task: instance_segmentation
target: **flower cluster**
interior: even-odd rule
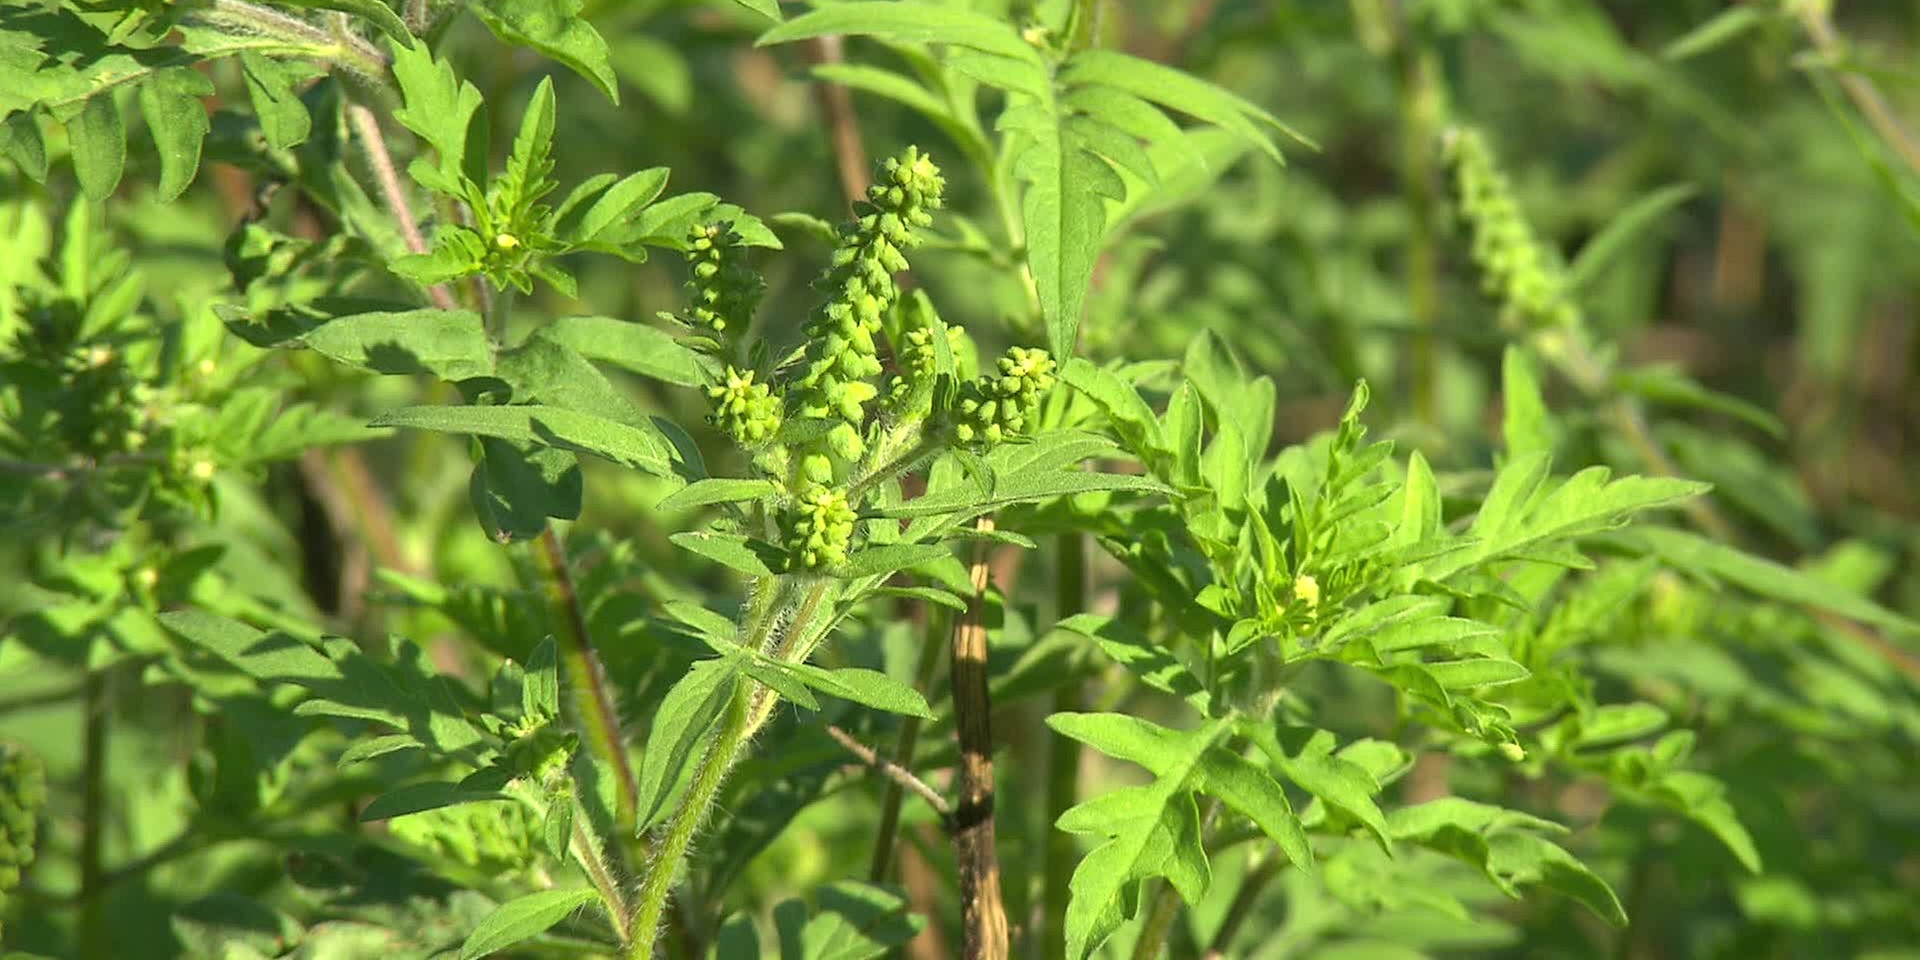
[[[1538,242],[1483,137],[1476,130],[1458,130],[1450,134],[1444,146],[1444,156],[1451,169],[1456,202],[1472,233],[1472,256],[1483,277],[1483,289],[1503,305],[1502,324],[1527,327],[1566,327],[1578,323],[1578,312],[1567,296],[1565,280],[1558,264]]]
[[[0,906],[4,906],[7,897],[18,886],[22,872],[34,859],[38,817],[47,799],[45,769],[38,756],[12,744],[0,744]]]
[[[729,221],[693,227],[689,235],[687,257],[691,274],[688,285],[692,295],[692,304],[682,319],[690,326],[721,339],[747,325],[764,291],[764,280],[743,262],[744,240]]]
[[[857,219],[843,228],[827,274],[818,284],[828,295],[804,327],[808,343],[790,394],[796,415],[843,421],[829,438],[828,449],[843,462],[858,459],[865,448],[859,431],[868,405],[879,393],[872,380],[882,372],[874,336],[880,332],[883,317],[900,295],[893,275],[908,268],[903,251],[918,243],[915,231],[932,223],[931,211],[941,206],[944,180],[931,159],[910,147],[902,156],[884,161],[864,203],[856,205]]]
[[[952,413],[954,435],[961,443],[979,447],[992,445],[1026,433],[1028,421],[1036,412],[1042,396],[1054,383],[1055,363],[1045,349],[1013,347],[997,363],[997,373],[987,374],[963,384]]]
[[[908,330],[904,335],[897,358],[899,373],[890,383],[887,405],[897,413],[904,412],[916,397],[924,399],[925,394],[920,392],[931,383],[936,371],[936,356],[933,327],[923,326]],[[957,362],[966,349],[967,337],[963,328],[953,325],[943,326],[949,352]],[[921,412],[925,412],[923,402]]]
[[[780,512],[778,522],[783,545],[788,553],[790,566],[797,569],[816,569],[845,563],[851,544],[857,517],[842,490],[816,485]]]
[[[723,382],[707,389],[715,410],[710,419],[718,428],[742,447],[758,446],[773,438],[781,427],[783,415],[781,402],[767,383],[756,382],[754,370],[741,371],[730,365],[725,368]]]

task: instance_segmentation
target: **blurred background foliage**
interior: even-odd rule
[[[1097,271],[1081,346],[1096,361],[1173,359],[1210,333],[1279,385],[1278,442],[1300,441],[1333,425],[1358,377],[1374,384],[1369,422],[1464,478],[1490,466],[1498,425],[1502,350],[1525,339],[1481,293],[1436,144],[1457,123],[1484,131],[1539,235],[1573,264],[1591,349],[1547,383],[1559,463],[1674,471],[1717,484],[1701,526],[1897,611],[1920,615],[1920,140],[1920,6],[1892,0],[1732,4],[1708,0],[1106,0],[1098,42],[1193,71],[1261,105],[1319,144],[1276,167],[1221,145],[1209,178],[1171,211],[1146,211]],[[529,577],[470,520],[462,444],[433,434],[366,437],[343,415],[324,446],[273,453],[213,410],[168,441],[178,466],[157,489],[100,488],[56,505],[10,477],[0,547],[0,590],[10,591],[0,655],[0,736],[36,746],[57,794],[32,880],[6,907],[6,945],[55,956],[88,944],[101,956],[199,955],[187,902],[292,881],[311,918],[349,915],[342,872],[399,886],[420,861],[356,845],[339,830],[355,781],[312,774],[340,744],[275,734],[258,693],[197,681],[209,666],[158,638],[150,611],[183,598],[236,615],[327,623],[346,636],[420,638],[443,671],[480,678],[490,655],[525,656],[545,614],[521,592]],[[1452,919],[1393,900],[1364,847],[1329,865],[1326,886],[1292,876],[1248,906],[1246,957],[1920,957],[1920,652],[1868,629],[1662,573],[1586,650],[1594,685],[1658,704],[1694,733],[1694,765],[1722,779],[1768,870],[1751,876],[1703,829],[1611,799],[1624,775],[1490,777],[1424,760],[1397,790],[1471,792],[1569,823],[1582,854],[1615,883],[1636,923],[1614,933],[1562,901],[1496,902],[1479,883],[1460,890],[1486,912]],[[486,94],[499,156],[537,82],[551,76],[561,100],[557,178],[670,166],[673,192],[710,191],[780,226],[790,253],[768,263],[767,325],[797,330],[826,246],[785,213],[837,219],[846,201],[810,57],[898,66],[896,54],[872,43],[755,49],[764,22],[731,3],[587,0],[582,10],[611,46],[621,102],[531,51],[503,46],[473,17],[455,18],[441,49]],[[0,340],[26,325],[11,289],[44,259],[111,272],[117,244],[145,287],[110,328],[129,351],[124,383],[187,402],[216,383],[243,383],[345,415],[395,408],[422,386],[345,376],[311,356],[270,356],[224,335],[208,307],[231,298],[229,234],[258,204],[236,62],[215,65],[209,162],[180,203],[157,199],[154,146],[135,132],[108,239],[75,242],[55,212],[72,185],[43,187],[0,167]],[[640,716],[699,647],[651,619],[660,601],[699,592],[664,539],[687,519],[653,513],[654,481],[591,462],[578,552],[593,572],[584,587],[611,673]],[[785,793],[732,797],[729,830],[760,831],[709,883],[737,870],[741,906],[797,896],[865,855],[879,793],[825,743],[751,761],[781,768]],[[996,271],[943,222],[948,240],[915,260],[916,280],[989,346],[1040,339]],[[578,299],[540,286],[520,315],[604,314],[639,320],[681,306],[684,266],[659,256],[644,265],[577,257]],[[1009,663],[1036,650],[1051,607],[1050,570],[1007,563],[992,641]],[[1032,697],[1004,701],[1004,798],[1042,790],[1045,703]],[[939,157],[956,152],[939,129],[897,103],[853,93],[864,150],[875,157],[917,142]],[[951,858],[926,811],[913,806],[906,885],[919,904],[947,902]],[[470,924],[475,906],[422,880],[390,907],[386,926],[430,943],[435,924]],[[1004,803],[1000,832],[1015,917],[1048,828],[1039,810]],[[1382,736],[1384,691],[1328,684],[1322,722]],[[911,662],[912,625],[880,619],[846,641]],[[291,232],[324,246],[345,211],[286,203]],[[635,379],[624,385],[682,423],[700,420],[698,398]],[[953,209],[990,224],[982,187],[957,162],[948,168]],[[1102,557],[1093,570],[1094,606],[1132,606],[1123,572]],[[111,809],[97,859],[110,874],[84,879],[81,818]],[[1437,860],[1402,864],[1396,881],[1460,887],[1462,873]],[[306,92],[318,126],[340,122],[325,84]],[[938,920],[912,956],[948,956]],[[112,777],[88,795],[82,771],[103,760]],[[82,914],[68,910],[86,883],[107,892]],[[146,538],[113,537],[136,509]],[[1225,901],[1195,910],[1194,925],[1217,923]]]

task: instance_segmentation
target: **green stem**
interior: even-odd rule
[[[687,792],[666,826],[665,838],[657,847],[643,877],[627,946],[627,960],[647,960],[659,938],[667,902],[685,857],[719,791],[746,744],[771,715],[779,696],[769,688],[754,684],[736,691],[727,706],[724,721],[703,752]],[[834,581],[822,579],[814,583],[787,622],[787,631],[771,653],[775,658],[789,662],[803,660],[812,651],[805,635]],[[765,651],[778,615],[759,616],[757,597],[746,645]],[[785,593],[784,581],[762,587]]]
[[[270,38],[306,48],[315,58],[334,61],[374,84],[385,85],[389,82],[389,63],[385,54],[366,40],[348,33],[336,33],[297,17],[243,0],[213,0],[211,5],[194,11],[189,19],[229,32]]]
[[[1077,801],[1080,742],[1057,734],[1049,739],[1046,800],[1043,915],[1041,929],[1041,948],[1046,958],[1064,957],[1066,948],[1065,917],[1070,895],[1070,877],[1077,858],[1077,846],[1072,835],[1053,827],[1063,813]],[[1086,537],[1080,531],[1061,535],[1059,545],[1056,621],[1084,611],[1086,604]],[[1056,689],[1051,709],[1054,714],[1084,710],[1082,690],[1077,682]]]
[[[880,822],[877,831],[869,877],[874,883],[885,883],[888,879],[894,862],[893,853],[898,833],[901,807],[904,799],[904,788],[896,781],[890,780],[883,798]],[[946,617],[941,608],[925,603],[922,607],[925,624],[922,647],[915,672],[915,689],[925,692],[930,688],[933,675],[944,651],[947,634]],[[891,760],[898,768],[911,769],[922,724],[921,717],[909,716],[903,719]]]
[[[106,812],[107,742],[110,731],[108,720],[107,676],[104,668],[89,669],[84,688],[84,711],[80,869],[81,915],[81,957],[102,958],[108,956],[108,923],[105,913],[106,878],[103,859]]]
[[[1439,311],[1439,258],[1435,234],[1439,192],[1434,153],[1441,113],[1441,98],[1436,77],[1437,69],[1431,52],[1415,48],[1413,39],[1402,32],[1399,56],[1402,92],[1402,169],[1403,189],[1411,218],[1407,252],[1408,305],[1415,330],[1412,346],[1412,392],[1416,415],[1425,426],[1437,426],[1441,415],[1438,394],[1438,360],[1435,332]]]
[[[749,698],[737,689],[727,705],[724,723],[701,759],[685,799],[668,825],[666,836],[643,880],[626,953],[628,960],[647,960],[652,957],[673,883],[680,871],[680,865],[742,746],[749,740]]]
[[[536,553],[553,616],[558,657],[567,675],[570,712],[582,735],[583,744],[603,768],[612,772],[616,790],[616,825],[625,836],[634,833],[637,824],[638,788],[620,732],[620,723],[605,673],[592,645],[583,608],[569,571],[566,553],[557,535],[550,526],[539,536]]]
[[[905,452],[880,466],[851,484],[847,492],[847,501],[858,504],[862,496],[875,487],[914,469],[927,459],[946,447],[942,439],[937,437],[925,437]]]

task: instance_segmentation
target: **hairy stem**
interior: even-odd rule
[[[749,694],[737,689],[727,704],[723,724],[699,762],[685,798],[668,825],[667,831],[642,881],[637,909],[630,928],[627,956],[630,960],[646,960],[654,955],[667,901],[683,860],[730,768],[749,736]]]
[[[1070,897],[1070,881],[1078,850],[1073,836],[1052,826],[1077,800],[1081,751],[1079,741],[1056,734],[1049,739],[1045,820],[1047,832],[1044,853],[1043,914],[1040,933],[1042,955],[1050,959],[1065,956],[1065,916]],[[1056,619],[1064,619],[1084,611],[1086,604],[1086,536],[1074,531],[1060,536],[1059,547]],[[1056,688],[1051,708],[1052,713],[1078,712],[1084,709],[1082,689],[1077,682]]]
[[[703,752],[685,796],[672,815],[642,879],[627,946],[629,960],[649,959],[660,934],[667,903],[683,862],[721,787],[747,744],[772,713],[779,696],[769,688],[749,682],[736,690],[725,709],[724,719]],[[834,582],[822,579],[813,583],[786,622],[787,630],[771,654],[777,659],[790,662],[802,661],[812,650],[806,639],[812,621]],[[774,627],[783,619],[776,614],[763,615],[758,593],[750,608],[750,633],[745,642],[754,649],[767,650]],[[785,593],[786,577],[776,582],[757,584],[755,589]]]
[[[304,19],[244,0],[212,0],[210,5],[197,9],[190,15],[190,19],[228,32],[272,38],[306,49],[316,58],[335,61],[365,79],[377,84],[386,84],[390,65],[386,55],[367,41],[350,33],[330,31]]]
[[[381,194],[409,250],[416,254],[425,254],[428,249],[381,131],[378,119],[372,110],[359,104],[350,104],[347,109],[357,137],[365,152]],[[428,294],[436,306],[444,310],[454,309],[455,301],[445,285],[434,285],[428,289]]]
[[[901,783],[890,782],[882,802],[880,822],[877,830],[869,878],[876,883],[886,882],[891,874],[904,794]],[[915,672],[915,689],[925,692],[930,686],[933,674],[939,663],[946,631],[946,617],[940,608],[928,604],[922,606],[925,624],[922,648]],[[907,716],[903,720],[898,734],[891,761],[897,767],[911,769],[922,724],[921,717]]]
[[[559,660],[566,674],[569,707],[587,750],[614,776],[616,797],[616,825],[623,835],[632,835],[637,823],[638,787],[622,738],[615,704],[601,663],[592,644],[582,604],[569,571],[565,548],[550,526],[537,538],[536,553],[553,616]]]

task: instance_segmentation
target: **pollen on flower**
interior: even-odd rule
[[[197,480],[204,482],[209,481],[214,477],[216,470],[216,465],[211,461],[204,459],[194,461],[189,470],[190,474]]]
[[[1312,575],[1302,574],[1295,578],[1293,585],[1293,595],[1305,603],[1310,611],[1315,609],[1320,599],[1321,591],[1316,579]]]

